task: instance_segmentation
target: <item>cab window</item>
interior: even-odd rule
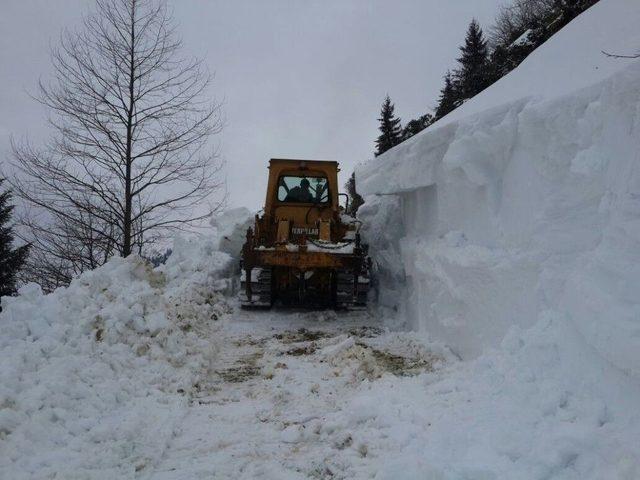
[[[329,199],[328,182],[325,177],[301,176],[283,176],[279,178],[278,191],[278,200],[282,202],[299,203],[312,203],[321,204],[328,203]]]

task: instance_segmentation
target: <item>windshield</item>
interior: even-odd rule
[[[328,182],[325,177],[289,176],[283,176],[279,178],[278,195],[278,200],[283,202],[302,203],[328,203],[329,199]]]

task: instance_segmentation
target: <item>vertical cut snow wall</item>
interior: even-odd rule
[[[625,372],[640,375],[640,158],[640,62],[635,62],[596,84],[553,99],[520,99],[447,123],[446,119],[358,169],[359,187],[367,197],[361,212],[378,270],[378,300],[380,307],[393,308],[414,328],[448,344],[464,358],[475,357],[488,347],[497,346],[511,326],[530,327],[544,311],[552,310],[565,316],[600,354]]]

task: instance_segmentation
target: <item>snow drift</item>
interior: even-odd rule
[[[79,276],[68,286],[45,296],[34,283],[21,288],[19,297],[4,299],[0,322],[0,471],[0,478],[47,478],[62,474],[64,478],[132,478],[133,472],[154,464],[185,412],[186,394],[193,391],[208,372],[216,353],[216,341],[210,337],[216,329],[216,321],[228,311],[222,292],[230,287],[224,276],[231,267],[231,257],[218,251],[216,242],[177,240],[167,264],[153,271],[140,257],[114,258],[102,267]]]
[[[511,326],[531,327],[544,312],[552,311],[566,318],[597,353],[628,374],[640,376],[640,122],[640,62],[607,58],[600,50],[625,52],[640,45],[640,3],[621,0],[603,0],[572,22],[499,82],[420,134],[358,169],[359,186],[369,196],[362,212],[371,225],[369,234],[380,270],[380,305],[400,309],[412,326],[452,345],[462,357],[469,358],[499,344]],[[388,219],[396,217],[399,211],[398,226],[389,229]]]
[[[623,0],[601,0],[534,52],[519,67],[485,91],[416,136],[358,168],[359,186],[366,196],[361,212],[377,268],[378,303],[383,313],[397,311],[394,322],[405,321],[423,336],[446,343],[464,359],[435,381],[393,389],[395,398],[387,398],[388,392],[367,392],[354,407],[354,411],[402,411],[406,416],[391,423],[382,416],[375,417],[374,426],[389,443],[405,445],[400,456],[381,471],[380,478],[483,478],[640,479],[638,448],[640,417],[635,407],[640,401],[640,72],[640,60],[609,59],[600,50],[625,53],[640,47],[640,3]]]

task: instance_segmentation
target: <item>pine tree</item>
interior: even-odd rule
[[[9,204],[11,197],[10,190],[0,192],[0,297],[15,294],[16,277],[19,270],[25,262],[29,247],[28,245],[13,249],[12,248],[14,237],[11,225],[9,225],[12,216],[13,206]],[[5,180],[0,178],[0,188]]]
[[[468,28],[464,45],[460,47],[462,53],[461,57],[457,59],[460,64],[460,68],[456,72],[456,78],[459,84],[459,93],[462,100],[471,98],[488,86],[489,76],[487,71],[488,53],[487,43],[484,37],[482,30],[474,18]]]
[[[402,141],[406,140],[410,138],[426,128],[434,121],[434,116],[428,113],[421,116],[417,119],[413,119],[407,123],[402,132]]]
[[[385,152],[402,141],[402,129],[400,123],[401,122],[400,118],[395,118],[394,111],[394,104],[392,104],[389,95],[387,95],[382,105],[380,118],[378,119],[380,123],[379,129],[381,133],[376,140],[376,148],[375,157]]]
[[[345,190],[349,197],[349,207],[346,213],[355,217],[360,206],[364,204],[364,200],[361,195],[357,192],[356,183],[355,172],[353,172],[345,185]]]
[[[435,110],[435,121],[443,117],[455,109],[458,105],[458,94],[451,72],[448,70],[444,78],[445,84],[441,90],[437,108]]]

